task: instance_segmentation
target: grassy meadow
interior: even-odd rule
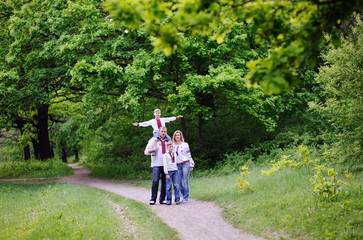
[[[0,161],[0,179],[5,178],[49,178],[63,176],[68,176],[73,174],[72,168],[61,162],[53,159],[46,161],[28,160],[27,162],[21,161]]]
[[[191,173],[190,186],[190,198],[216,202],[222,209],[223,217],[237,228],[250,233],[270,239],[362,239],[363,235],[363,196],[361,184],[363,179],[362,172],[356,172],[347,177],[344,173],[345,168],[337,167],[338,176],[343,182],[340,194],[335,199],[326,201],[320,197],[314,190],[314,186],[311,181],[314,175],[307,168],[298,169],[286,168],[271,176],[263,175],[260,171],[270,169],[265,165],[259,166],[249,163],[250,176],[246,180],[254,190],[240,193],[240,189],[237,185],[240,173],[232,171],[228,174],[223,170],[221,175],[216,171],[209,172],[208,176],[201,177],[199,172]],[[140,186],[149,187],[150,183],[147,181],[136,183]]]
[[[266,237],[289,239],[363,239],[363,226],[362,219],[363,207],[362,192],[360,184],[362,180],[362,174],[355,175],[354,179],[347,181],[351,185],[344,187],[344,191],[336,201],[328,202],[319,201],[313,191],[313,187],[309,180],[311,175],[304,171],[288,170],[282,172],[275,176],[261,176],[261,168],[252,168],[248,181],[255,191],[247,193],[239,193],[236,185],[239,174],[233,174],[226,176],[222,176],[198,178],[192,178],[190,183],[191,187],[191,198],[216,202],[223,210],[223,215],[225,219],[241,230]]]
[[[197,168],[191,174],[190,184],[191,188],[190,198],[214,202],[222,208],[223,217],[237,228],[250,233],[270,239],[363,239],[363,226],[362,169],[359,164],[347,171],[349,166],[335,164],[313,149],[309,155],[305,148],[292,148],[278,153],[274,157],[262,156],[263,160],[251,161],[251,156],[235,153],[227,156],[224,164],[218,164],[216,168],[202,171]],[[62,183],[24,184],[0,183],[0,239],[172,239],[176,239],[176,233],[151,212],[148,206],[107,192],[87,187]],[[7,176],[27,178],[38,176],[48,177],[46,181],[51,181],[54,176],[68,175],[72,173],[65,165],[58,163],[46,162],[42,163],[36,162],[21,163],[15,162],[2,162],[2,177]],[[150,189],[150,179],[126,181]],[[122,172],[124,168],[120,164],[114,172]],[[151,177],[151,171],[140,174]],[[241,171],[242,166],[248,167]],[[104,175],[108,171],[102,171]]]
[[[122,197],[111,193],[83,186],[62,183],[38,184],[24,184],[0,183],[0,238],[5,240],[16,239],[107,239],[176,239],[176,232],[171,229],[154,214],[151,211],[148,206]]]

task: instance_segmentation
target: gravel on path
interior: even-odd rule
[[[221,208],[214,203],[190,199],[187,204],[174,205],[164,205],[156,204],[149,207],[167,224],[178,232],[178,238],[186,240],[221,240],[225,239],[232,240],[262,240],[263,238],[257,237],[251,234],[241,232],[230,224],[224,221],[221,215]],[[143,203],[148,205],[151,192],[151,190],[123,183],[115,183],[115,181],[107,179],[94,178],[89,176],[89,170],[85,168],[81,167],[76,164],[68,164],[74,169],[74,176],[61,177],[56,181],[85,185],[108,191]]]

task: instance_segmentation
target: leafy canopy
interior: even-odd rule
[[[141,26],[150,34],[155,50],[161,50],[167,55],[181,48],[183,35],[187,33],[193,35],[198,33],[212,36],[218,43],[222,43],[227,33],[231,31],[237,22],[243,21],[247,24],[253,22],[257,27],[255,32],[261,42],[268,41],[271,45],[270,51],[267,57],[249,61],[247,65],[249,69],[248,77],[251,83],[259,83],[270,94],[288,90],[297,83],[295,70],[305,64],[314,64],[318,51],[319,44],[323,41],[321,35],[323,31],[333,33],[334,39],[339,40],[337,28],[341,21],[350,16],[353,11],[360,11],[363,7],[362,1],[356,0],[347,1],[343,0],[334,1],[312,0],[283,1],[255,0],[251,1],[241,0],[177,0],[173,1],[163,0],[106,0],[105,5],[111,13],[111,18],[118,18],[130,28]]]

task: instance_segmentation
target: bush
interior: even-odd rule
[[[108,178],[119,179],[148,179],[152,178],[152,171],[150,167],[150,163],[141,166],[137,166],[133,163],[132,162],[128,162],[128,163],[117,164],[113,163],[107,163],[91,164],[86,166],[89,167],[91,171],[91,176],[96,177]]]
[[[30,160],[26,162],[14,161],[10,161],[0,162],[0,178],[19,178],[40,177],[56,177],[70,175],[72,174],[72,169],[68,166],[62,162],[57,160],[51,159],[53,160],[44,161]]]

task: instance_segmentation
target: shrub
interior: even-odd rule
[[[250,176],[250,172],[248,171],[248,167],[245,166],[245,164],[242,168],[241,166],[240,175],[237,179],[237,185],[236,185],[239,190],[240,193],[251,192],[254,190],[250,185],[250,183],[246,180],[244,180]]]
[[[328,169],[325,165],[325,164],[321,165],[316,165],[314,168],[314,172],[315,172],[314,176],[310,180],[314,187],[314,191],[317,195],[319,199],[325,201],[325,202],[332,201],[336,200],[338,196],[342,190],[343,181],[337,178],[337,174],[333,168]]]
[[[0,162],[0,178],[4,178],[35,177],[55,177],[68,175],[72,175],[72,169],[68,166],[62,162],[57,160],[51,159],[53,160],[44,161],[30,160],[26,162],[10,161]]]
[[[261,170],[262,175],[266,175],[268,176],[275,175],[279,171],[287,167],[291,167],[295,169],[299,169],[304,165],[309,171],[313,171],[314,175],[310,180],[314,187],[313,191],[320,200],[327,202],[331,201],[335,201],[342,190],[343,181],[338,179],[336,171],[332,168],[327,168],[326,163],[321,164],[322,161],[328,162],[330,158],[330,153],[324,151],[322,159],[319,158],[314,160],[311,158],[307,148],[300,145],[299,147],[300,159],[296,161],[292,161],[289,156],[283,155],[281,160],[277,162],[272,161],[272,167],[267,170]]]

